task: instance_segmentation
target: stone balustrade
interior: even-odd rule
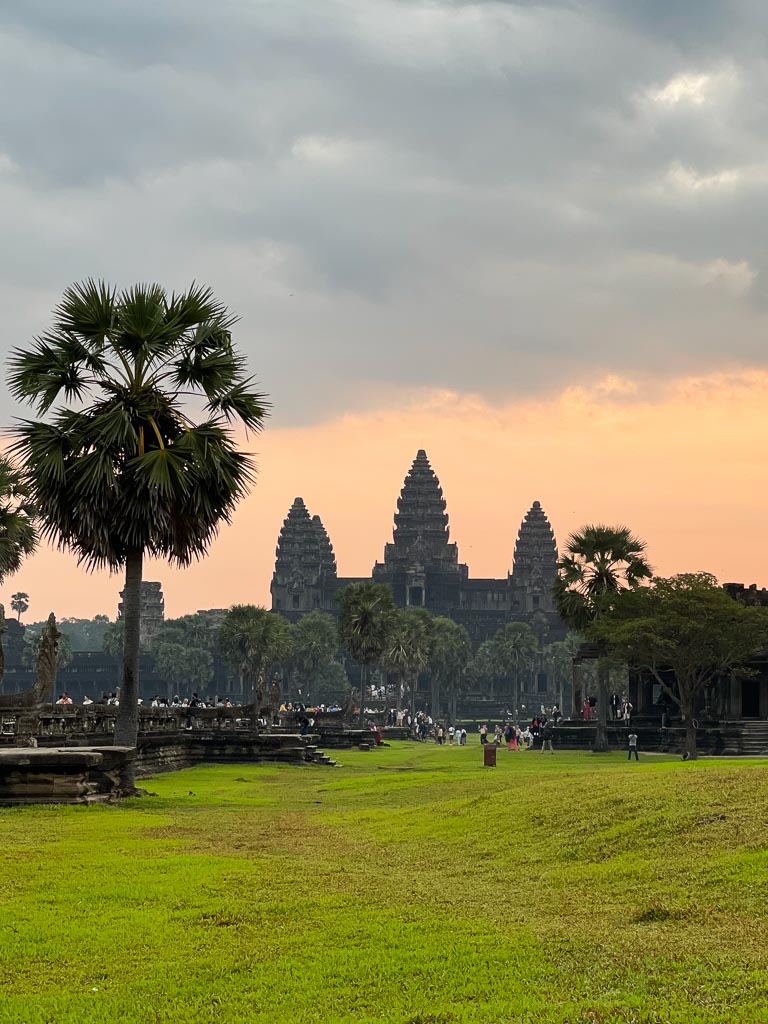
[[[35,736],[40,741],[53,740],[77,743],[88,737],[113,735],[119,708],[114,705],[94,704],[85,706],[75,705],[45,705],[37,709],[8,708],[0,710],[0,744],[14,744],[22,734]],[[223,708],[141,708],[139,710],[139,736],[172,736],[182,732],[229,733],[251,733],[260,731],[251,707]]]

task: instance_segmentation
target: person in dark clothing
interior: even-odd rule
[[[548,750],[554,754],[553,743],[554,727],[551,720],[547,720],[542,731],[542,741],[541,752]]]

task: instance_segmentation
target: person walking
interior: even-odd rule
[[[636,760],[639,761],[638,748],[638,736],[633,730],[628,737],[628,760],[631,760],[633,752]]]
[[[483,723],[480,727],[480,741],[481,745],[485,745],[487,742],[487,737],[488,729],[487,724]]]

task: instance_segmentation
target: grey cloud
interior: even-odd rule
[[[493,397],[542,389],[603,372],[666,373],[739,361],[763,362],[766,261],[760,227],[766,216],[765,69],[754,38],[766,28],[766,15],[755,1],[635,4],[627,0],[537,3],[428,3],[363,0],[280,3],[127,2],[20,0],[0,10],[0,86],[13,100],[0,110],[0,292],[7,310],[5,348],[40,330],[59,292],[69,281],[92,273],[121,281],[154,277],[174,288],[193,278],[207,280],[242,317],[240,332],[282,422],[293,422],[368,401],[373,388],[467,387]],[[687,74],[688,97],[657,99],[667,82]],[[697,75],[714,76],[695,96]]]

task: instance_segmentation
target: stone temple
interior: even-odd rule
[[[552,595],[558,553],[554,533],[538,500],[532,503],[519,528],[510,572],[502,579],[471,579],[468,566],[460,562],[457,544],[450,539],[446,502],[440,484],[424,450],[419,450],[397,500],[392,542],[385,544],[383,560],[375,564],[368,579],[391,586],[396,605],[424,607],[436,615],[447,615],[466,627],[475,645],[490,637],[508,621],[528,622],[542,644],[562,639],[567,629],[555,610]],[[272,608],[293,621],[316,609],[336,614],[335,593],[362,577],[339,577],[332,543],[318,515],[311,516],[302,498],[295,498],[278,537],[275,568],[271,584]]]

